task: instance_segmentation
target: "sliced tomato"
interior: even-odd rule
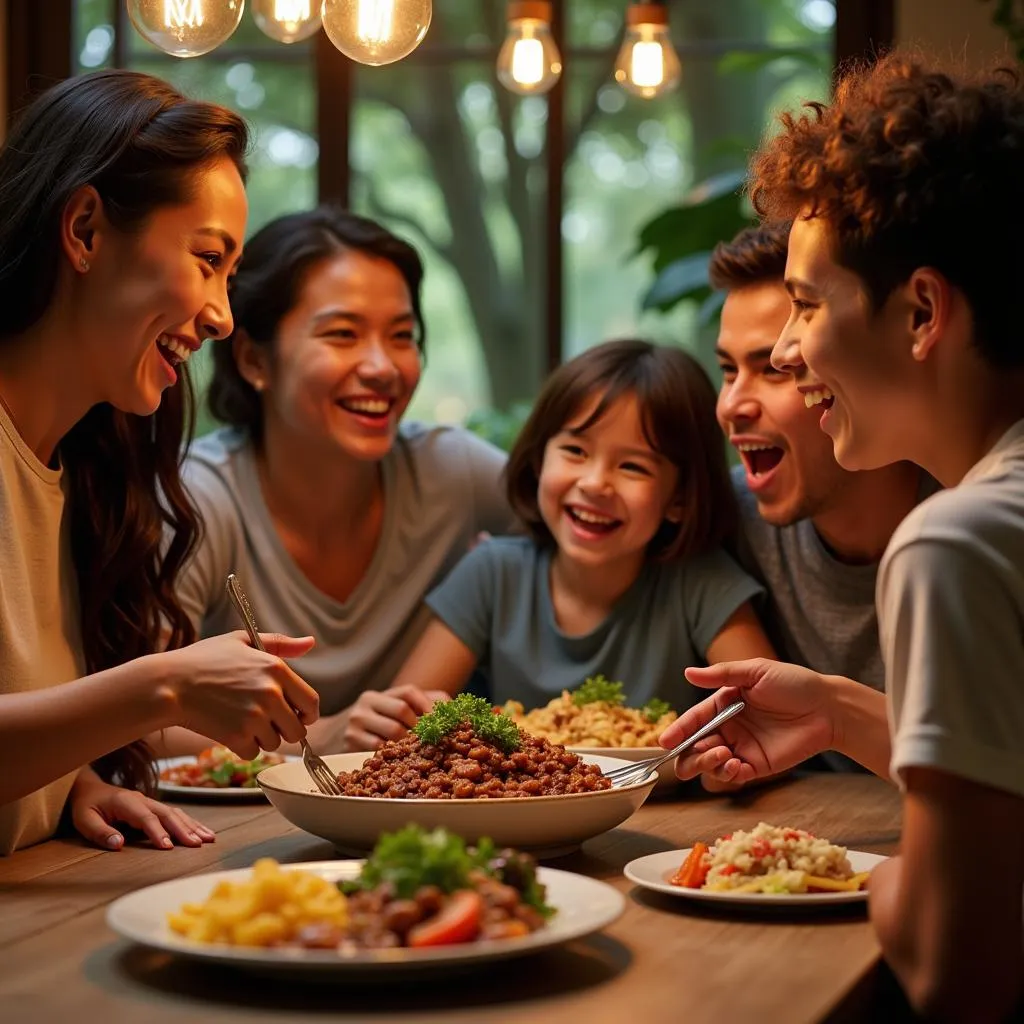
[[[438,914],[415,926],[408,932],[407,941],[409,947],[425,947],[464,943],[475,939],[479,931],[484,906],[482,897],[475,890],[457,890],[445,902]]]

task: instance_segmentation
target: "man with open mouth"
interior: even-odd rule
[[[726,291],[716,352],[722,375],[717,411],[720,424],[739,461],[732,474],[742,516],[741,561],[766,586],[767,596],[761,614],[779,657],[827,673],[851,677],[882,691],[884,679],[874,600],[878,562],[897,524],[938,485],[917,467],[905,462],[866,472],[848,472],[835,461],[831,439],[818,426],[824,407],[835,400],[830,396],[801,392],[806,371],[778,372],[769,362],[773,346],[790,317],[793,303],[784,285],[789,225],[784,223],[749,228],[715,249],[710,269],[713,286]],[[831,751],[822,757],[827,766],[842,770],[857,767],[849,759]]]

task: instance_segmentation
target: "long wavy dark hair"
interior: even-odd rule
[[[196,173],[218,158],[229,157],[244,176],[248,134],[244,120],[223,107],[190,100],[159,79],[137,72],[106,70],[66,80],[43,93],[23,111],[0,152],[0,344],[10,344],[42,318],[52,302],[62,255],[59,244],[60,220],[68,201],[79,188],[91,184],[102,198],[105,215],[118,230],[137,231],[155,209],[189,201]],[[71,547],[77,578],[85,665],[90,674],[195,638],[194,629],[175,598],[175,579],[196,541],[200,520],[179,478],[183,445],[192,435],[195,403],[191,383],[182,365],[180,386],[167,391],[156,414],[140,418],[104,404],[93,407],[62,439],[57,449],[68,481]],[[105,779],[149,792],[156,786],[150,750],[140,741],[99,759],[93,766]]]

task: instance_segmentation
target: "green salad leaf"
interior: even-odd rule
[[[510,850],[498,850],[489,838],[482,838],[476,846],[468,846],[462,838],[442,828],[427,830],[417,825],[409,825],[399,831],[382,835],[356,879],[339,883],[339,887],[345,894],[372,889],[382,884],[389,883],[398,898],[411,899],[422,886],[435,885],[446,894],[472,887],[470,872],[481,871],[519,891],[522,901],[548,916],[555,911],[545,903],[546,892],[536,873],[536,864],[530,856]]]
[[[438,701],[431,712],[421,717],[412,730],[424,744],[437,744],[446,735],[452,732],[464,722],[468,722],[480,739],[490,742],[507,753],[520,748],[521,738],[518,727],[512,719],[502,711],[495,710],[486,699],[463,693],[448,701]]]
[[[659,698],[652,698],[642,706],[641,710],[644,716],[649,722],[654,723],[658,721],[661,717],[672,710],[671,705],[667,702]]]
[[[574,705],[581,706],[594,702],[603,701],[618,705],[625,703],[625,696],[622,682],[610,682],[602,673],[594,677],[589,677],[571,693]]]

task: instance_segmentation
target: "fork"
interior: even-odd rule
[[[674,758],[707,735],[714,732],[720,725],[744,709],[745,705],[743,701],[737,701],[724,709],[706,724],[674,748],[658,756],[629,764],[605,773],[605,777],[611,780],[613,788],[620,788],[643,781],[662,764]]]
[[[299,741],[302,752],[302,762],[315,784],[322,794],[332,796],[342,796],[342,790],[329,766],[319,756],[314,753],[304,735]],[[235,574],[229,574],[227,578],[226,589],[241,617],[253,646],[260,651],[266,651],[258,631],[248,600]]]

